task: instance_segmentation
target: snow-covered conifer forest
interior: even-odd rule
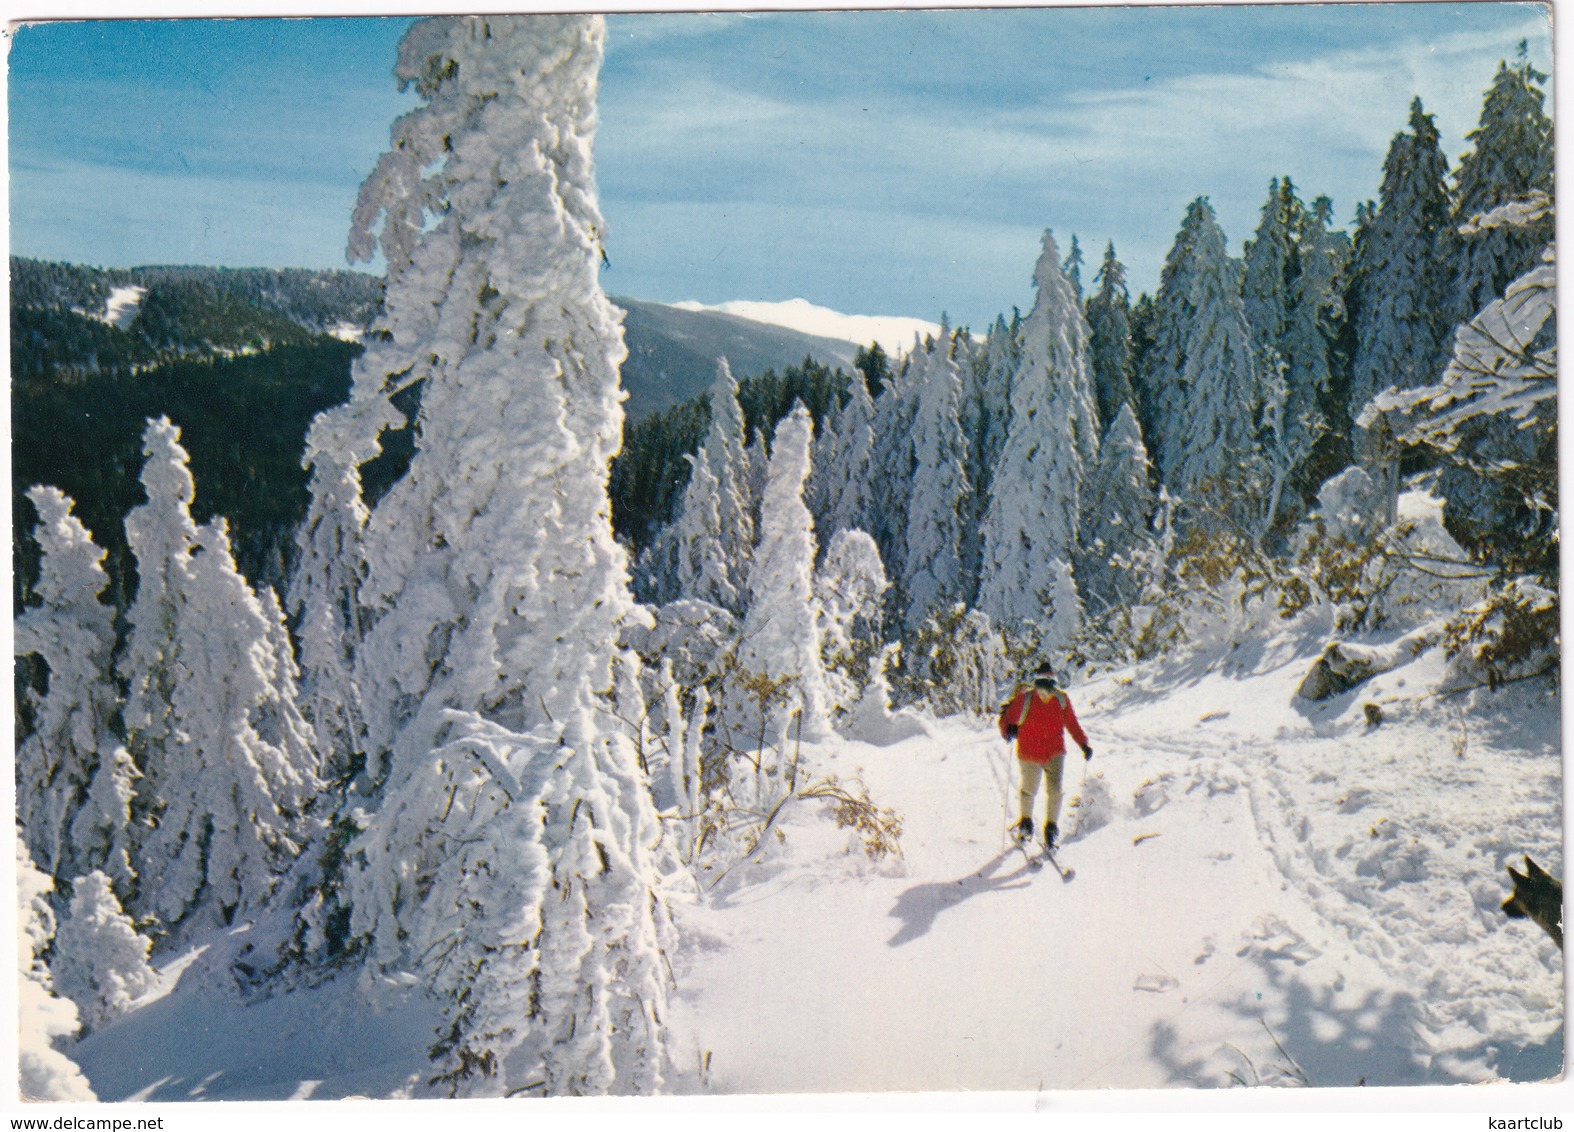
[[[257,535],[204,508],[184,432],[164,416],[143,420],[138,484],[118,484],[117,564],[58,486],[26,484],[31,512],[15,622],[21,1095],[34,1100],[145,1100],[1436,1084],[1547,1080],[1563,1071],[1564,957],[1554,929],[1501,911],[1524,856],[1562,876],[1554,203],[1545,80],[1521,54],[1500,64],[1464,155],[1451,164],[1419,99],[1351,229],[1292,169],[1265,186],[1259,224],[1233,248],[1205,194],[1186,207],[1155,293],[1131,296],[1115,232],[1094,259],[1050,217],[1019,307],[983,329],[949,324],[894,354],[872,344],[852,364],[739,375],[719,356],[702,397],[626,422],[624,313],[606,298],[593,149],[604,26],[595,16],[424,19],[405,35],[393,74],[418,94],[347,218],[352,259],[386,258],[384,295],[351,365],[348,395],[313,417],[298,453],[308,481],[297,527],[261,578],[236,565]],[[1045,658],[1055,665],[1093,752],[1068,754],[1059,856],[1038,870],[1004,832],[1017,813],[1016,766],[994,719],[1018,681]]]

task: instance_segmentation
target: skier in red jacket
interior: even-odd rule
[[[1032,684],[1020,686],[999,717],[999,727],[1003,738],[1016,742],[1021,778],[1019,798],[1020,820],[1012,830],[1020,841],[1028,841],[1033,836],[1032,805],[1041,778],[1045,780],[1047,801],[1044,841],[1047,850],[1054,850],[1062,795],[1063,756],[1065,752],[1064,732],[1069,732],[1080,747],[1085,759],[1092,759],[1092,750],[1067,695],[1058,685],[1051,664],[1043,663],[1036,670]]]

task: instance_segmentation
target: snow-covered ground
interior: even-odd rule
[[[1382,1085],[1545,1079],[1562,1071],[1562,958],[1542,932],[1501,916],[1507,865],[1527,851],[1561,872],[1560,769],[1556,705],[1540,683],[1465,702],[1416,701],[1440,672],[1429,657],[1321,707],[1297,706],[1292,697],[1309,657],[1259,658],[1250,677],[1173,668],[1101,679],[1076,690],[1096,758],[1067,766],[1068,793],[1088,800],[1068,817],[1062,862],[1077,874],[1066,884],[1052,871],[1031,873],[1004,838],[1012,769],[1005,746],[992,732],[949,720],[933,739],[881,749],[848,743],[826,756],[834,771],[861,771],[876,799],[903,812],[905,863],[869,868],[822,824],[787,831],[818,843],[683,916],[693,944],[680,978],[684,1033],[711,1055],[707,1087],[723,1091],[1144,1088],[1243,1084]],[[1385,702],[1386,721],[1369,730],[1360,704]]]
[[[908,353],[913,347],[915,339],[939,334],[940,325],[919,319],[899,316],[848,315],[796,298],[782,302],[771,302],[740,300],[709,306],[693,301],[685,301],[671,304],[679,309],[694,311],[712,310],[817,336],[841,339],[865,346],[876,341],[891,356]]]
[[[673,1091],[735,1093],[1139,1089],[1249,1085],[1376,1086],[1546,1080],[1562,1072],[1563,957],[1537,927],[1501,915],[1509,865],[1527,853],[1561,876],[1562,779],[1556,691],[1546,678],[1446,698],[1434,694],[1442,666],[1437,651],[1320,705],[1293,696],[1320,643],[1311,636],[1237,650],[1221,663],[1167,660],[1092,680],[1072,689],[1096,756],[1067,765],[1064,863],[1076,876],[1064,883],[1052,868],[1033,873],[1004,837],[1014,790],[1012,758],[986,721],[940,720],[927,736],[884,747],[840,739],[809,749],[813,772],[862,777],[876,802],[901,812],[903,858],[876,862],[813,801],[789,810],[781,844],[675,909],[683,935],[672,1021]],[[408,1094],[428,1069],[423,1054],[434,1021],[416,988],[383,986],[368,1007],[350,979],[244,1006],[224,972],[246,932],[216,937],[168,970],[161,994],[71,1050],[103,1099],[259,1098]],[[1380,703],[1384,720],[1369,726],[1362,705]]]

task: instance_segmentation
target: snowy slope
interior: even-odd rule
[[[939,335],[939,324],[911,317],[850,315],[812,304],[800,297],[781,302],[735,300],[708,307],[693,300],[672,304],[679,309],[691,311],[716,311],[821,337],[842,339],[861,346],[877,341],[890,356],[911,352],[916,338]]]
[[[824,337],[715,310],[696,310],[614,296],[612,302],[627,312],[624,325],[628,356],[621,368],[622,385],[629,393],[625,408],[631,423],[703,394],[714,378],[718,359],[725,356],[738,377],[756,376],[771,368],[779,373],[809,357],[826,366],[850,371],[857,348],[837,337]]]
[[[142,286],[125,286],[113,288],[107,300],[102,320],[122,330],[126,329],[134,319],[140,307],[141,301],[146,292],[146,288]]]
[[[1319,706],[1292,697],[1321,641],[1310,635],[1235,650],[1226,663],[1163,661],[1093,680],[1072,690],[1097,754],[1067,766],[1067,795],[1084,799],[1063,817],[1068,884],[1050,870],[1033,873],[1005,839],[1015,767],[988,724],[957,718],[930,725],[934,734],[883,747],[842,739],[807,748],[814,774],[862,775],[875,801],[902,812],[904,859],[874,862],[812,801],[788,811],[785,841],[702,896],[680,900],[670,1088],[681,1093],[1133,1089],[1249,1085],[1380,1086],[1544,1079],[1559,1074],[1563,1055],[1563,959],[1538,928],[1502,916],[1508,865],[1528,851],[1557,875],[1563,872],[1557,694],[1544,679],[1446,698],[1432,694],[1442,670],[1436,652]],[[174,988],[71,1049],[102,1098],[419,1096],[433,1014],[416,988],[379,987],[369,1010],[354,977],[244,1006],[224,973],[247,933],[221,935],[165,973]],[[1361,705],[1380,702],[1385,721],[1369,728]]]
[[[1561,1072],[1562,957],[1540,931],[1502,917],[1507,865],[1527,851],[1562,872],[1557,703],[1539,683],[1457,703],[1423,698],[1438,672],[1430,657],[1316,709],[1298,711],[1291,697],[1313,654],[1304,647],[1289,656],[1255,658],[1251,675],[1173,669],[1119,674],[1076,690],[1097,757],[1068,766],[1067,791],[1090,799],[1060,855],[1076,879],[1026,871],[1020,851],[1006,847],[1010,762],[1003,743],[988,730],[949,720],[933,740],[880,749],[852,743],[823,752],[828,767],[846,774],[860,766],[875,798],[905,814],[904,864],[871,868],[822,823],[787,830],[804,848],[684,915],[683,926],[693,941],[678,994],[695,1064],[711,1053],[703,1088],[725,1092],[1206,1087],[1240,1084],[1387,1085],[1545,1079]],[[1387,700],[1387,721],[1367,731],[1360,703]]]

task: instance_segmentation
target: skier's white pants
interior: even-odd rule
[[[1064,755],[1050,759],[1046,765],[1019,758],[1021,781],[1019,797],[1019,816],[1025,819],[1031,819],[1032,805],[1042,777],[1046,788],[1046,824],[1057,824],[1062,800],[1062,782]]]

